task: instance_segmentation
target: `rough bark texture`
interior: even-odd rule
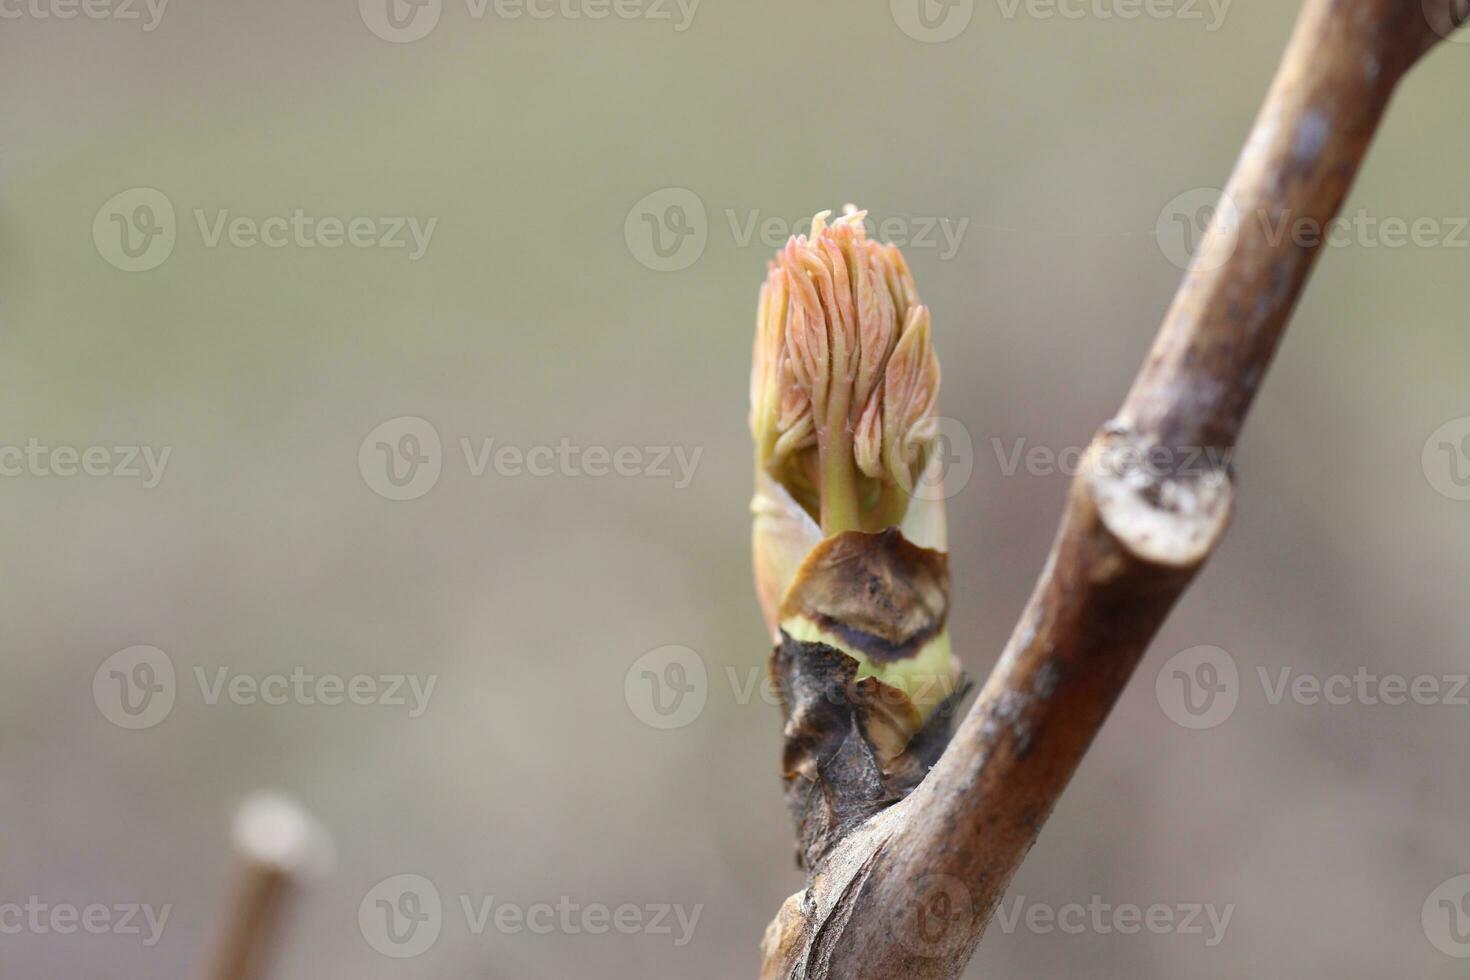
[[[996,669],[938,764],[906,798],[863,819],[839,821],[814,856],[806,889],[788,900],[765,935],[762,980],[955,979],[963,972],[998,901],[1162,621],[1222,537],[1229,520],[1233,490],[1227,464],[1244,420],[1319,250],[1268,232],[1303,218],[1323,228],[1336,216],[1398,81],[1420,56],[1466,16],[1470,0],[1307,0],[1284,60],[1230,182],[1219,213],[1121,410],[1097,435],[1074,485],[1049,561]]]
[[[834,846],[865,820],[907,796],[925,777],[949,741],[955,710],[968,686],[956,672],[919,680],[914,697],[871,676],[859,677],[859,661],[827,643],[796,640],[783,630],[771,660],[771,674],[785,717],[783,765],[787,804],[797,828],[799,867],[814,869]],[[881,533],[845,532],[821,542],[804,563],[781,608],[783,623],[801,616],[880,665],[907,659],[944,630],[948,607],[949,584],[946,554],[911,544],[894,528]],[[919,705],[938,705],[925,720]]]
[[[882,730],[890,725],[889,713],[902,696],[873,678],[856,679],[857,663],[851,657],[825,644],[798,641],[784,635],[772,658],[772,672],[787,720],[783,765],[787,804],[797,827],[799,867],[814,869],[835,845],[866,820],[905,797],[921,782],[949,743],[954,710],[966,688],[951,696],[894,759],[883,759],[882,746],[888,740]]]

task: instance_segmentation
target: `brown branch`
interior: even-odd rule
[[[963,972],[998,901],[1163,620],[1223,536],[1231,509],[1230,457],[1262,377],[1397,84],[1410,67],[1466,14],[1470,0],[1308,0],[1211,228],[1120,411],[1096,436],[1072,489],[1051,556],[1001,660],[939,763],[909,797],[871,818],[845,838],[814,868],[806,890],[789,899],[766,936],[764,978],[956,978]],[[1280,231],[1293,226],[1322,229],[1318,242]]]

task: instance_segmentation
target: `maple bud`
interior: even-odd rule
[[[920,303],[912,276],[898,248],[868,239],[863,212],[852,209],[829,225],[827,211],[814,216],[809,234],[793,236],[770,263],[759,297],[750,391],[750,424],[757,452],[754,549],[757,589],[768,625],[777,642],[820,647],[851,658],[851,682],[874,684],[897,697],[863,710],[865,735],[880,759],[895,760],[934,710],[954,694],[959,684],[959,667],[951,652],[947,628],[948,578],[942,495],[914,495],[934,457],[940,375],[929,310]]]

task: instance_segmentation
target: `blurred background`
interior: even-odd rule
[[[234,877],[229,821],[241,800],[260,787],[293,794],[334,836],[335,865],[292,906],[277,978],[754,977],[763,927],[801,882],[778,780],[779,713],[761,687],[768,646],[749,579],[747,377],[756,292],[769,254],[817,210],[856,202],[906,254],[934,320],[956,462],[949,499],[956,647],[976,680],[991,668],[1044,560],[1067,487],[1069,456],[1119,404],[1171,297],[1197,226],[1235,159],[1289,33],[1296,3],[1179,0],[1133,18],[1128,0],[839,5],[618,0],[283,3],[14,0],[0,10],[0,505],[5,563],[0,591],[0,972],[9,977],[199,977]],[[1238,450],[1239,507],[1231,534],[1162,633],[1016,880],[969,977],[1459,977],[1470,954],[1470,802],[1464,553],[1470,545],[1470,332],[1466,328],[1470,46],[1445,43],[1405,83],[1344,213],[1358,219],[1324,255]],[[1164,928],[1045,927],[1046,913],[1086,905],[1169,909]],[[1171,684],[1203,659],[1221,669],[1226,708],[1182,713]],[[1334,704],[1279,683],[1366,673],[1371,680]],[[1372,695],[1393,680],[1433,679],[1435,694],[1395,705]]]

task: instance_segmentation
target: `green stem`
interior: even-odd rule
[[[876,532],[901,524],[907,512],[911,499],[910,493],[896,483],[890,483],[885,481],[879,495],[878,501],[872,510],[867,530]]]
[[[825,430],[819,433],[821,523],[824,534],[829,537],[847,530],[861,529],[861,512],[851,433],[847,430],[848,400],[845,394],[837,394],[829,402],[827,416],[829,421]]]

